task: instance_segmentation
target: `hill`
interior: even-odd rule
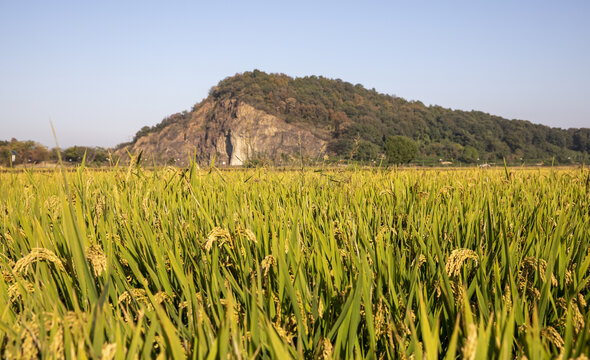
[[[510,162],[529,162],[550,161],[554,158],[557,163],[567,163],[579,160],[590,151],[590,129],[559,129],[520,120],[510,120],[478,111],[451,110],[440,106],[427,106],[419,101],[409,101],[400,97],[382,94],[341,80],[314,76],[295,78],[282,74],[269,74],[256,70],[226,78],[210,90],[208,97],[188,111],[172,115],[153,127],[144,127],[135,136],[132,142],[119,145],[119,154],[144,152],[144,156],[162,162],[182,163],[188,159],[189,154],[204,162],[216,157],[219,163],[238,165],[253,159],[263,159],[278,162],[300,157],[351,157],[363,161],[378,159],[383,152],[387,139],[398,134],[412,139],[418,144],[418,161],[436,161],[440,159],[469,163],[501,161],[504,157]]]

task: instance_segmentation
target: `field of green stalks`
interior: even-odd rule
[[[54,358],[79,359],[190,358],[282,359],[293,358],[462,358],[473,359],[502,358],[586,358],[590,353],[590,176],[588,169],[479,169],[457,170],[415,169],[372,170],[368,169],[282,171],[263,169],[228,171],[192,167],[148,170],[133,166],[108,170],[0,172],[0,358]]]

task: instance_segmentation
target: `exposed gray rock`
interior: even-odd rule
[[[207,101],[199,106],[193,113],[189,121],[173,123],[156,132],[149,133],[141,137],[133,144],[116,152],[124,159],[127,158],[127,151],[133,155],[143,151],[143,157],[150,162],[154,161],[159,164],[172,162],[181,165],[187,164],[192,157],[201,163],[208,163],[215,157],[216,164],[236,166],[243,165],[248,159],[261,158],[277,161],[284,155],[295,156],[302,152],[304,156],[318,156],[324,151],[329,134],[318,133],[317,129],[313,131],[301,125],[290,124],[277,117],[256,109],[247,104],[233,100],[226,100],[215,103]]]

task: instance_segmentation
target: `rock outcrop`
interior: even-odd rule
[[[328,131],[306,128],[300,124],[291,124],[277,117],[256,109],[245,103],[234,100],[224,100],[216,102],[206,100],[198,105],[187,120],[173,122],[157,132],[151,132],[138,138],[133,144],[119,149],[116,153],[125,159],[128,153],[133,155],[142,152],[144,160],[151,162],[184,165],[192,158],[201,163],[207,163],[215,159],[216,164],[223,165],[239,166],[252,159],[267,159],[278,163],[282,159],[299,155],[316,157],[324,152],[330,136]]]

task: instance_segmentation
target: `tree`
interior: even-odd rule
[[[347,139],[334,139],[330,141],[329,140],[327,147],[328,151],[336,155],[341,155],[345,156],[346,154],[350,154],[353,149],[354,145],[353,140]]]
[[[73,146],[66,149],[65,148],[64,155],[64,160],[69,162],[73,162],[77,163],[82,161],[86,152],[86,148],[79,146]]]
[[[48,160],[49,156],[50,155],[48,149],[43,146],[35,146],[30,152],[30,157],[33,163],[39,163]]]
[[[355,160],[366,161],[374,160],[377,158],[379,151],[379,147],[373,143],[363,140],[359,140],[357,150],[353,157]]]
[[[133,142],[136,142],[139,138],[144,136],[150,133],[151,130],[152,132],[152,128],[148,126],[143,126],[135,135],[133,139]],[[163,121],[164,122],[166,119],[163,120]]]
[[[107,150],[103,148],[97,146],[94,150],[94,157],[93,162],[99,165],[107,162],[109,158],[109,154]]]
[[[329,117],[331,120],[333,124],[334,130],[334,137],[338,138],[341,134],[342,130],[346,123],[350,122],[346,113],[342,111],[338,111],[334,112],[334,111],[330,109],[329,112]]]
[[[459,159],[461,161],[467,163],[475,163],[479,157],[479,155],[478,150],[471,146],[465,146]]]
[[[9,141],[0,141],[0,165],[6,166],[10,165],[39,163],[45,161],[49,158],[49,153],[46,147],[33,141],[19,141],[13,138]],[[13,162],[12,159],[13,153],[15,157]]]
[[[573,135],[572,143],[573,147],[573,150],[579,151],[583,153],[584,152],[590,152],[590,129],[576,129]]]
[[[403,136],[391,136],[386,139],[384,148],[387,159],[390,164],[401,164],[408,163],[416,157],[418,151],[418,147],[416,143],[411,139],[407,137]]]

